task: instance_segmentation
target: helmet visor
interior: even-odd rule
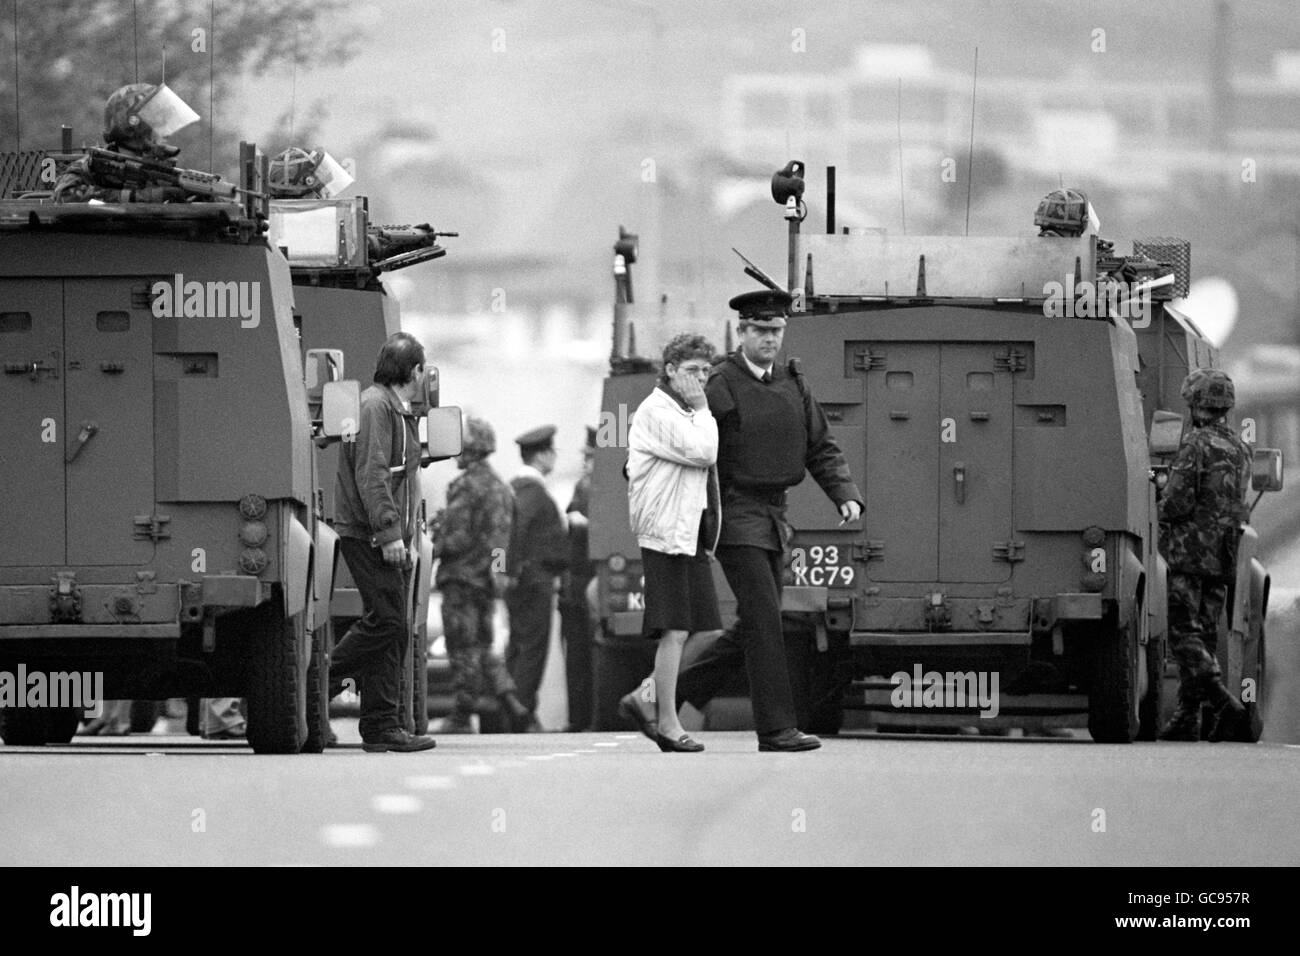
[[[1100,234],[1100,222],[1095,210],[1091,202],[1086,202],[1087,218],[1087,228],[1091,234]]]
[[[199,120],[199,115],[194,111],[166,85],[161,85],[135,112],[150,126],[158,137],[168,137]]]
[[[354,179],[341,164],[337,162],[327,153],[322,152],[322,156],[315,171],[315,175],[319,185],[320,195],[326,198],[332,198],[340,193],[353,183]]]

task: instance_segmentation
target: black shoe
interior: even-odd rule
[[[1213,721],[1208,737],[1211,742],[1219,742],[1236,740],[1240,726],[1245,716],[1245,709],[1241,702],[1223,685],[1221,678],[1216,677],[1208,681],[1208,698],[1213,711]]]
[[[363,741],[362,749],[367,752],[415,752],[431,749],[436,746],[436,741],[433,737],[425,735],[413,735],[401,728],[394,728],[384,732],[372,739]]]
[[[802,733],[796,728],[788,728],[771,734],[759,734],[758,739],[758,751],[763,752],[795,752],[819,749],[822,741],[816,736]]]
[[[700,752],[705,749],[704,745],[696,741],[684,732],[676,741],[656,731],[653,740],[662,752]]]
[[[656,723],[657,711],[647,712],[639,695],[639,689],[621,697],[619,703],[618,712],[632,728],[637,729],[651,741],[658,743],[659,736]]]

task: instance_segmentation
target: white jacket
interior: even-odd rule
[[[629,432],[628,487],[630,523],[640,546],[668,554],[695,555],[699,538],[701,517],[710,500],[710,482],[714,483],[712,501],[718,501],[716,470],[712,466],[716,463],[719,439],[716,421],[708,408],[688,411],[661,386],[657,386],[635,411]],[[716,546],[717,535],[707,546],[710,553]]]

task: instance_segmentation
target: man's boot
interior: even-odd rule
[[[1159,733],[1158,739],[1164,741],[1199,741],[1201,726],[1201,701],[1194,689],[1194,680],[1186,677],[1180,681],[1177,707],[1167,724]]]
[[[1221,676],[1204,677],[1205,696],[1213,711],[1214,723],[1208,739],[1212,742],[1236,740],[1245,714],[1245,709],[1241,702],[1223,684]]]

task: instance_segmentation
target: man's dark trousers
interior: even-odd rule
[[[399,714],[399,680],[408,632],[406,601],[410,570],[384,564],[381,550],[360,539],[340,537],[340,545],[345,561],[360,592],[365,612],[335,646],[330,663],[330,697],[342,692],[344,679],[356,679],[360,695],[360,732],[363,740],[371,740],[384,732],[402,726]]]
[[[733,669],[736,653],[743,653],[749,682],[756,733],[765,734],[796,726],[796,716],[788,674],[786,650],[781,621],[781,580],[783,569],[783,553],[752,546],[720,546],[716,553],[727,580],[736,598],[738,619],[734,632],[722,636],[691,665],[678,675],[677,700],[701,708],[714,696]]]
[[[517,693],[521,703],[531,711],[536,709],[538,691],[544,672],[548,652],[553,607],[554,581],[548,578],[539,581],[517,584],[507,595],[510,629],[506,658],[506,665],[517,686]]]

